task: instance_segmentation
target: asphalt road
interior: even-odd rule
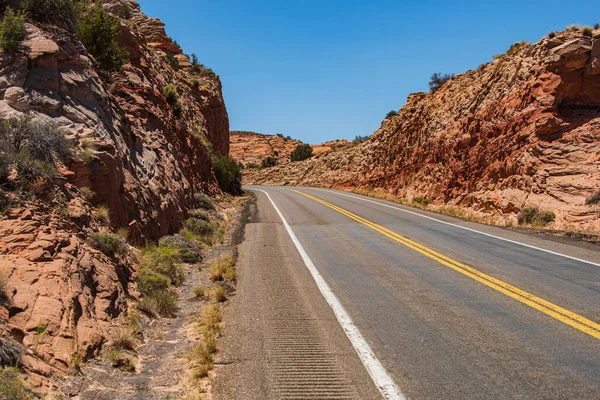
[[[243,264],[240,294],[254,303],[238,313],[248,315],[236,324],[237,339],[249,349],[263,348],[257,352],[238,350],[248,363],[266,366],[262,373],[252,370],[261,387],[250,394],[243,372],[238,372],[239,391],[227,393],[220,398],[326,398],[332,393],[331,398],[381,398],[359,358],[321,294],[265,192],[270,196],[322,278],[353,322],[381,365],[406,399],[600,399],[600,253],[592,247],[573,242],[529,235],[500,228],[485,226],[344,192],[307,188],[250,187],[257,196],[258,213],[246,233],[247,239],[241,250]],[[279,308],[288,316],[286,309],[299,302],[294,296],[304,299],[305,318],[312,321],[319,314],[323,320],[312,334],[322,337],[321,346],[337,366],[344,394],[337,397],[326,388],[306,382],[314,397],[302,393],[278,391],[280,379],[272,352],[273,345],[264,332],[272,331],[268,308]],[[266,282],[271,274],[277,275],[275,281],[260,287],[259,282],[243,283],[256,279]],[[291,374],[285,381],[292,387],[299,382]],[[311,342],[295,338],[291,330],[286,341]],[[232,368],[222,375],[232,383]],[[251,317],[261,312],[260,327]],[[292,357],[286,365],[294,372]],[[244,335],[245,330],[253,330],[254,334]],[[224,384],[217,379],[217,389]]]

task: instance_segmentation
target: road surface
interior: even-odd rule
[[[316,398],[501,399],[600,399],[600,254],[591,246],[486,226],[349,193],[315,188],[249,187],[257,195],[256,212],[246,229],[246,239],[241,248],[240,300],[231,312],[237,315],[225,344],[226,362],[215,383],[216,398]]]

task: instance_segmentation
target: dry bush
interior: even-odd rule
[[[234,268],[235,264],[235,261],[232,255],[228,254],[223,254],[212,263],[210,267],[210,279],[214,281],[222,281],[226,279],[231,280],[235,280],[236,277]],[[227,279],[232,278],[234,279]]]

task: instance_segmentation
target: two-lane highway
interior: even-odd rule
[[[595,250],[529,236],[498,228],[478,225],[344,192],[307,188],[252,187],[260,202],[273,202],[316,270],[317,276],[325,282],[387,376],[391,377],[404,397],[413,399],[600,399],[600,257]]]

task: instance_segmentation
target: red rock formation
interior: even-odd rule
[[[263,159],[269,156],[277,158],[279,164],[287,164],[290,160],[290,153],[302,142],[282,135],[270,135],[244,131],[232,131],[230,134],[230,141],[231,155],[245,165],[253,163],[259,165]],[[312,145],[313,149],[313,154],[318,155],[332,150],[341,148],[349,144],[344,138],[343,140],[333,141]]]
[[[455,76],[434,93],[419,93],[411,95],[397,116],[387,118],[366,143],[344,151],[329,153],[306,161],[260,171],[251,171],[245,175],[245,184],[271,184],[322,185],[378,191],[395,196],[410,199],[415,196],[425,196],[433,199],[434,203],[459,205],[501,220],[514,220],[516,212],[526,205],[533,205],[556,212],[558,218],[552,227],[582,230],[599,230],[598,207],[585,201],[600,190],[600,155],[598,148],[600,133],[600,31],[595,30],[592,37],[586,37],[577,30],[570,30],[530,45],[524,46],[472,71]]]
[[[207,73],[193,74],[189,61],[166,35],[162,22],[144,16],[135,0],[104,0],[105,9],[122,18],[118,42],[129,53],[130,59],[121,72],[109,75],[100,72],[93,58],[76,38],[59,28],[26,24],[27,38],[16,54],[0,53],[0,118],[20,118],[27,115],[35,121],[55,122],[76,145],[75,157],[61,170],[63,177],[36,190],[36,195],[0,216],[0,274],[9,279],[7,307],[0,307],[0,334],[10,336],[25,348],[24,365],[31,371],[30,384],[40,392],[46,390],[52,377],[76,363],[78,357],[94,355],[106,337],[108,326],[124,311],[127,296],[132,295],[129,283],[134,273],[130,259],[109,258],[86,244],[86,235],[101,228],[92,216],[92,206],[108,206],[113,229],[125,227],[132,242],[143,243],[179,229],[196,192],[220,194],[204,142],[207,137],[217,152],[229,152],[229,126],[219,78]],[[182,108],[181,116],[177,118],[162,92],[169,83],[176,88]],[[174,70],[164,58],[166,52],[180,59],[181,69]],[[76,188],[89,188],[95,193],[91,205]],[[38,324],[47,324],[43,341],[35,332]]]

